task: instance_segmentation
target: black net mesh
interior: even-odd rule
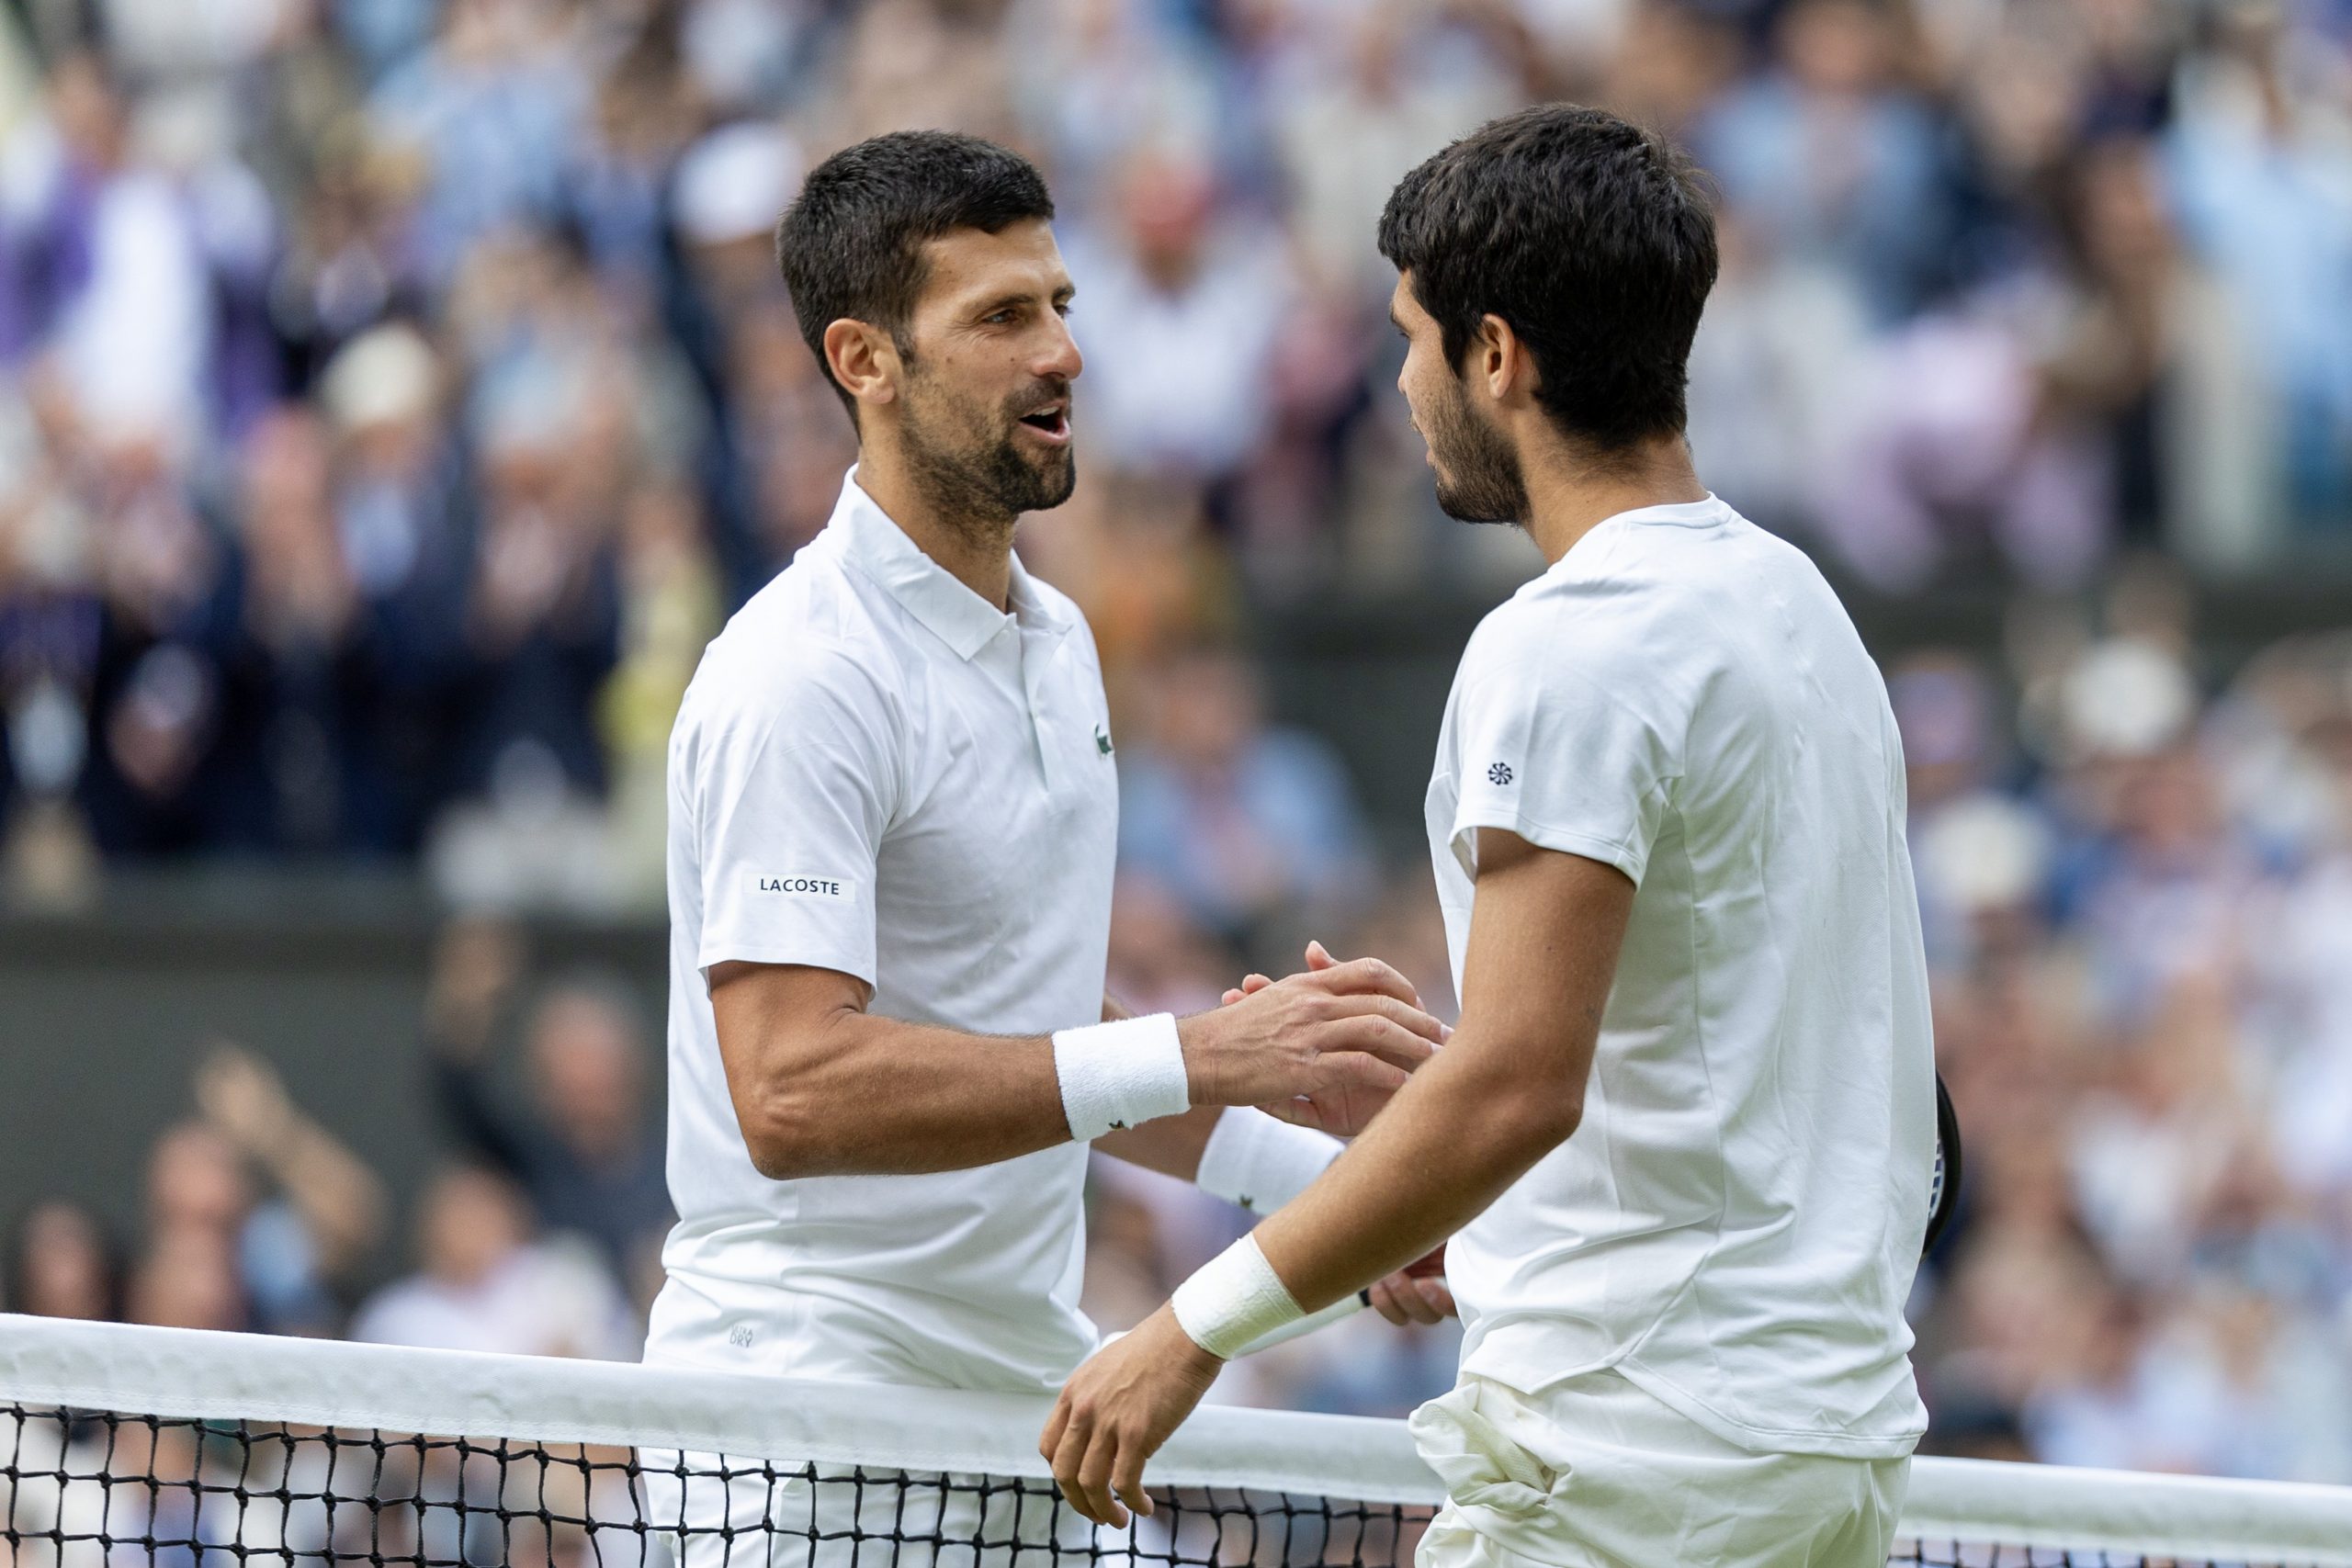
[[[1047,1481],[770,1462],[673,1452],[0,1406],[0,1510],[10,1568],[77,1564],[370,1563],[443,1568],[808,1564],[808,1568],[946,1568],[1086,1562],[1144,1565],[1326,1564],[1381,1568],[1408,1562],[1430,1509],[1238,1490],[1180,1489],[1159,1495],[1157,1515],[1130,1532],[1100,1531],[1069,1510]]]
[[[1072,1513],[1046,1481],[743,1461],[694,1453],[97,1413],[0,1404],[0,1563],[8,1568],[112,1568],[118,1564],[410,1564],[437,1568],[801,1565],[805,1568],[1001,1568],[1095,1562],[1119,1568],[1399,1568],[1412,1562],[1430,1508],[1250,1490],[1182,1488],[1155,1493],[1156,1514],[1127,1531],[1101,1530]],[[2186,1561],[2063,1551],[2019,1542],[1905,1541],[1890,1562],[1941,1568],[2040,1568],[2043,1565],[2188,1568]]]

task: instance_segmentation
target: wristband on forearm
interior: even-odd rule
[[[1308,1187],[1337,1156],[1344,1145],[1329,1135],[1289,1123],[1252,1108],[1236,1107],[1226,1110],[1212,1131],[1200,1158],[1195,1179],[1199,1189],[1261,1214],[1272,1213]]]
[[[1161,1013],[1061,1031],[1052,1036],[1056,1069],[1066,1118],[1074,1140],[1084,1144],[1109,1133],[1191,1109],[1189,1081],[1174,1016]]]
[[[1220,1359],[1228,1359],[1263,1336],[1303,1316],[1303,1311],[1268,1263],[1253,1234],[1245,1235],[1187,1279],[1176,1291],[1170,1303],[1181,1327],[1197,1345]]]

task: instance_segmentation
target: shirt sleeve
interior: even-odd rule
[[[1662,694],[1600,649],[1549,644],[1520,650],[1521,656],[1490,667],[1464,685],[1456,716],[1457,802],[1450,844],[1460,864],[1475,877],[1476,829],[1505,829],[1540,848],[1575,854],[1612,865],[1639,886],[1678,779],[1680,727],[1661,717]]]
[[[703,898],[698,967],[734,961],[822,966],[876,984],[876,879],[878,853],[899,795],[899,767],[886,705],[873,686],[838,659],[786,675],[759,712],[731,715],[710,732],[693,795]]]

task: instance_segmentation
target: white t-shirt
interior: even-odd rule
[[[924,1175],[766,1179],[751,1164],[726,1082],[704,971],[725,960],[821,966],[868,981],[872,1013],[983,1034],[1035,1035],[1101,1019],[1116,830],[1115,773],[1097,652],[1082,617],[1065,597],[1014,566],[1007,616],[928,558],[856,484],[854,469],[828,528],[737,615],[707,651],[677,718],[669,753],[669,1184],[680,1220],[663,1251],[668,1280],[652,1311],[648,1359],[813,1377],[1010,1391],[1056,1387],[1097,1342],[1080,1309],[1085,1147],[1070,1143],[984,1168]]]
[[[632,1308],[602,1263],[583,1247],[560,1240],[520,1247],[476,1280],[460,1283],[421,1273],[389,1285],[370,1297],[355,1318],[350,1337],[359,1342],[509,1354],[625,1359],[634,1337]]]
[[[1879,1457],[1907,1453],[1925,1427],[1903,1313],[1922,1241],[1934,1134],[1931,1042],[1923,948],[1905,840],[1905,777],[1898,736],[1880,675],[1831,590],[1803,555],[1712,499],[1612,516],[1486,619],[1470,640],[1449,702],[1427,805],[1428,827],[1457,986],[1470,924],[1478,828],[1617,866],[1638,886],[1577,1130],[1453,1240],[1447,1269],[1467,1327],[1462,1368],[1532,1394],[1570,1375],[1610,1366],[1713,1433],[1752,1450]]]

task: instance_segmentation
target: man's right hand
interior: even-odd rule
[[[1254,987],[1251,993],[1216,1010],[1179,1021],[1193,1104],[1256,1105],[1341,1136],[1355,1133],[1433,1052],[1446,1032],[1442,1023],[1420,1010],[1411,986],[1388,964],[1368,958],[1339,963]]]

